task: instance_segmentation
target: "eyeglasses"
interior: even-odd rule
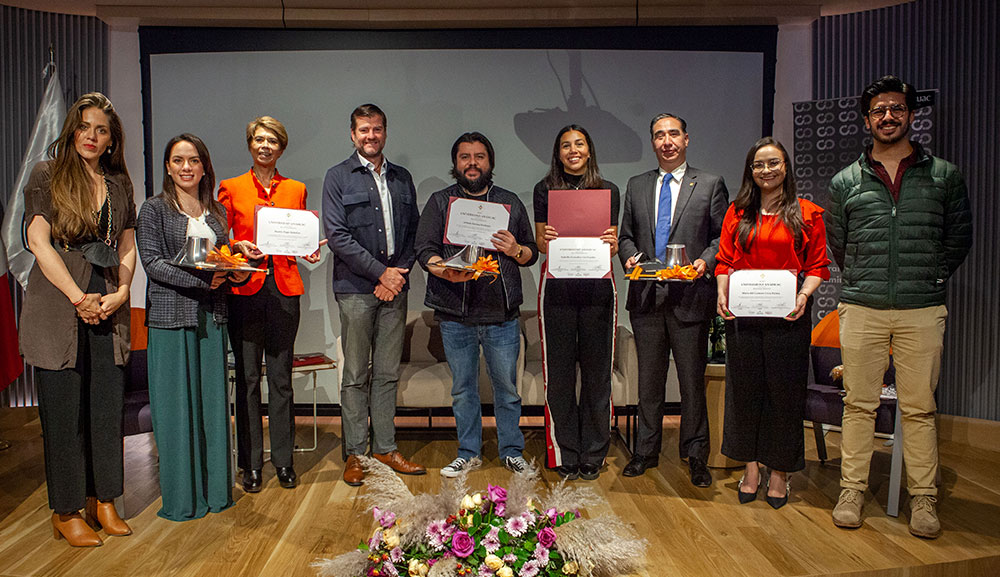
[[[908,111],[908,107],[903,104],[894,104],[887,107],[883,106],[876,107],[869,110],[869,115],[876,120],[880,120],[885,117],[888,112],[894,117],[900,117]]]
[[[751,163],[750,166],[753,172],[764,172],[765,167],[773,171],[778,169],[784,164],[784,160],[780,159],[771,159],[765,162],[763,161],[756,161]]]

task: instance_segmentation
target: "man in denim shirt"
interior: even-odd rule
[[[343,475],[344,481],[353,487],[362,484],[364,473],[358,456],[366,452],[368,441],[368,416],[371,418],[373,456],[398,472],[406,474],[422,474],[426,472],[423,466],[407,461],[397,449],[394,424],[397,390],[407,310],[408,274],[415,260],[414,241],[419,216],[412,177],[404,167],[388,163],[383,154],[387,123],[385,113],[374,104],[365,104],[352,111],[350,136],[356,150],[345,161],[327,170],[323,189],[323,220],[325,235],[333,255],[333,288],[340,312],[343,355],[341,398],[344,441],[348,456]]]
[[[499,455],[505,467],[518,473],[528,467],[522,456],[524,441],[519,425],[521,402],[515,384],[521,334],[518,321],[519,307],[523,300],[519,267],[530,266],[538,259],[530,217],[515,193],[493,185],[492,180],[495,157],[493,146],[482,133],[470,132],[458,137],[452,148],[454,185],[434,193],[426,204],[417,233],[418,262],[429,272],[425,304],[435,310],[435,318],[439,321],[444,349],[453,376],[452,395],[459,442],[458,457],[440,471],[443,476],[452,477],[481,463],[482,436],[481,409],[478,386],[480,345],[484,354],[494,393],[494,405],[498,435]],[[465,247],[443,243],[450,201],[457,198],[507,205],[510,214],[508,225],[492,235],[492,249],[485,254],[498,261],[500,277],[472,279],[474,273],[432,265],[459,253]]]

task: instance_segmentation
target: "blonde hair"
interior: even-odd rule
[[[124,158],[124,137],[121,121],[109,99],[101,93],[93,92],[81,96],[68,111],[62,130],[57,140],[48,147],[48,154],[53,160],[50,186],[53,210],[51,228],[51,238],[67,242],[73,242],[97,233],[97,226],[92,217],[93,204],[92,181],[86,170],[84,161],[76,151],[75,142],[76,135],[83,122],[82,117],[84,109],[96,107],[108,116],[111,138],[109,148],[100,155],[99,164],[106,175],[117,174],[129,177]]]
[[[246,130],[246,139],[248,147],[251,143],[255,133],[258,128],[263,128],[275,134],[279,142],[281,150],[285,150],[288,143],[288,135],[285,127],[281,122],[274,118],[269,116],[261,116],[248,123]]]

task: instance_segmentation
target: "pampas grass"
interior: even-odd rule
[[[602,504],[603,501],[592,488],[580,485],[568,485],[565,478],[553,486],[543,500],[545,508],[554,508],[560,511],[574,511],[580,509],[585,509]]]
[[[507,489],[506,511],[505,516],[510,519],[528,510],[529,499],[537,504],[538,494],[536,487],[538,479],[538,469],[533,459],[524,471],[519,473],[512,473]]]
[[[367,552],[355,549],[332,559],[325,559],[312,563],[311,566],[317,569],[319,577],[353,577],[365,574],[368,561],[368,556]]]
[[[638,536],[634,529],[613,515],[603,515],[593,519],[577,519],[555,529],[557,536],[557,547],[565,559],[575,561],[579,564],[580,574],[585,576],[604,577],[637,572],[642,566],[648,542]]]

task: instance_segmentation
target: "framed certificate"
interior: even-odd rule
[[[598,237],[560,237],[549,242],[548,247],[548,259],[546,267],[546,275],[551,278],[589,278],[593,279],[610,278],[612,270],[609,245],[605,243]]]
[[[319,250],[319,217],[316,211],[292,209],[258,205],[255,210],[254,242],[263,254],[278,256],[307,256]]]
[[[729,277],[729,294],[728,299],[729,309],[736,317],[785,317],[795,309],[795,301],[797,286],[797,277],[791,270],[764,270],[746,269],[732,272]]]
[[[455,197],[451,197],[445,227],[444,243],[455,245],[468,245],[481,247],[490,250],[496,250],[492,242],[492,237],[497,231],[508,229],[510,216],[510,205]]]

